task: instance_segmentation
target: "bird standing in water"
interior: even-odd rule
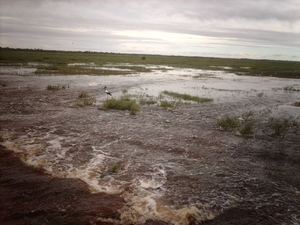
[[[113,96],[112,95],[108,90],[107,91],[106,85],[104,88],[107,95]]]

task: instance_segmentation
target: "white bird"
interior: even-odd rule
[[[108,90],[107,91],[106,85],[104,88],[107,95],[113,96],[112,95]]]

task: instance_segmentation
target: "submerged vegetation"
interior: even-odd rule
[[[47,84],[46,90],[62,90],[70,87],[69,86],[68,84],[59,85],[61,84],[55,85],[53,85],[49,84],[48,86]]]
[[[278,136],[284,134],[286,131],[291,125],[291,123],[286,119],[282,121],[279,121],[275,122],[273,126],[274,132],[272,135],[274,136]]]
[[[129,100],[122,98],[117,99],[113,98],[109,99],[107,99],[103,104],[103,108],[98,108],[101,109],[110,109],[125,110],[129,110],[131,115],[135,115],[140,109],[140,106],[134,101],[136,100]]]
[[[182,99],[177,99],[176,101],[172,101],[166,100],[161,99],[160,102],[160,104],[159,105],[164,108],[173,108],[175,109],[183,104]]]
[[[33,67],[38,69],[34,72],[38,75],[45,74],[72,75],[76,74],[103,75],[132,74],[142,72],[150,72],[156,69],[162,70],[161,66],[177,67],[182,68],[191,68],[209,70],[221,70],[236,73],[240,75],[263,76],[269,76],[291,78],[300,78],[300,62],[290,61],[257,60],[247,59],[230,59],[220,58],[198,57],[169,56],[155,55],[147,55],[147,60],[142,60],[140,54],[120,54],[92,52],[50,51],[36,50],[20,49],[0,48],[0,66],[14,66]],[[150,67],[157,64],[158,68]]]
[[[209,98],[201,98],[197,96],[192,96],[188,94],[181,94],[176,92],[168,91],[163,91],[163,94],[169,95],[169,96],[185,100],[190,101],[194,101],[198,103],[201,103],[213,101],[213,99]]]
[[[81,101],[77,102],[76,106],[81,107],[89,106],[93,105],[96,101],[96,99],[91,97],[90,97],[88,93],[82,91],[78,96],[78,99]]]
[[[236,117],[232,117],[226,116],[226,117],[218,119],[218,122],[217,122],[219,126],[225,129],[230,129],[239,127],[239,123],[237,118]]]
[[[239,132],[240,132],[241,135],[250,135],[254,133],[254,122],[252,121],[248,121]]]
[[[284,137],[287,133],[292,132],[298,132],[299,124],[295,118],[291,116],[290,118],[283,119],[275,118],[271,117],[267,120],[263,122],[260,122],[252,118],[253,112],[252,111],[243,114],[243,117],[230,116],[222,117],[217,120],[217,125],[223,130],[232,131],[236,131],[236,135],[255,135],[254,129],[254,125],[257,124],[256,131],[258,135],[265,134],[275,138],[278,137]]]

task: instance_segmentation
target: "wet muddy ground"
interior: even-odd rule
[[[291,105],[300,100],[299,81],[275,78],[241,77],[221,72],[186,70],[173,70],[150,74],[102,77],[90,76],[29,76],[1,75],[1,107],[0,111],[1,157],[1,221],[8,224],[55,224],[59,220],[64,224],[271,224],[299,224],[300,220],[300,143],[300,108]],[[136,116],[124,111],[98,109],[107,98],[102,87],[106,85],[116,98],[126,93],[151,95],[159,100],[161,91],[166,90],[213,98],[213,102],[200,104],[182,103],[176,108],[166,109],[156,104],[142,107]],[[217,120],[226,116],[237,117],[241,127],[248,121],[254,121],[253,135],[240,135],[239,128],[226,130],[220,127]],[[78,107],[78,96],[84,90],[95,100],[92,106]],[[55,91],[44,90],[48,84],[68,84],[68,88]],[[286,87],[296,87],[287,92]]]

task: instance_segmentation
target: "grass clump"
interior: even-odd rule
[[[46,88],[46,90],[60,90],[64,89],[69,88],[69,84],[59,85],[54,85],[48,84]]]
[[[142,105],[149,105],[147,106],[155,104],[158,102],[153,99],[148,99],[142,98],[139,100],[139,104]]]
[[[292,86],[288,86],[284,87],[284,90],[287,91],[300,91],[300,89],[298,89],[291,85]]]
[[[0,82],[0,86],[5,87],[8,85],[5,83]]]
[[[240,134],[243,135],[250,135],[254,133],[253,129],[254,127],[254,122],[252,121],[250,121],[246,123],[240,131]]]
[[[218,122],[217,122],[219,126],[225,129],[231,129],[239,127],[239,123],[237,118],[235,117],[230,117],[229,116],[222,118],[218,119]]]
[[[284,119],[286,120],[276,122],[273,126],[274,132],[272,135],[273,136],[279,136],[284,133],[287,129],[287,128],[291,126],[290,121],[289,123],[288,119]]]
[[[185,100],[194,101],[198,103],[203,103],[213,101],[213,99],[209,98],[201,98],[197,96],[193,96],[188,94],[181,94],[176,92],[168,91],[164,90],[166,91],[163,91],[163,94],[169,95],[169,96]]]
[[[125,100],[121,98],[119,99],[112,98],[107,100],[103,103],[103,109],[110,109],[125,110],[129,110],[131,115],[135,115],[140,109],[140,106],[133,100]]]
[[[174,102],[166,101],[168,100],[164,100],[160,102],[160,106],[166,108],[172,108],[174,106]]]
[[[78,98],[82,99],[87,98],[89,97],[88,93],[84,92],[81,92],[78,96]]]
[[[157,101],[153,99],[153,97],[146,95],[141,95],[139,99],[139,104],[142,105],[152,105],[157,103]]]
[[[83,99],[83,101],[76,104],[76,106],[80,107],[91,106],[92,105],[97,101],[93,98],[87,98]]]
[[[109,172],[114,174],[118,173],[118,171],[120,167],[120,162],[116,162],[109,170]]]
[[[291,105],[293,106],[300,107],[300,101],[298,102],[292,103]]]
[[[93,97],[92,99],[88,94],[88,93],[82,91],[78,96],[78,97],[80,100],[80,102],[76,104],[76,106],[81,107],[89,106],[93,105],[96,101]]]
[[[133,94],[129,94],[126,92],[124,93],[123,91],[124,95],[122,97],[121,95],[121,100],[126,101],[130,101],[135,100],[140,103],[139,104],[143,106],[146,105],[156,104],[157,102],[158,101],[154,100],[152,96],[146,95],[145,94],[139,95]]]

